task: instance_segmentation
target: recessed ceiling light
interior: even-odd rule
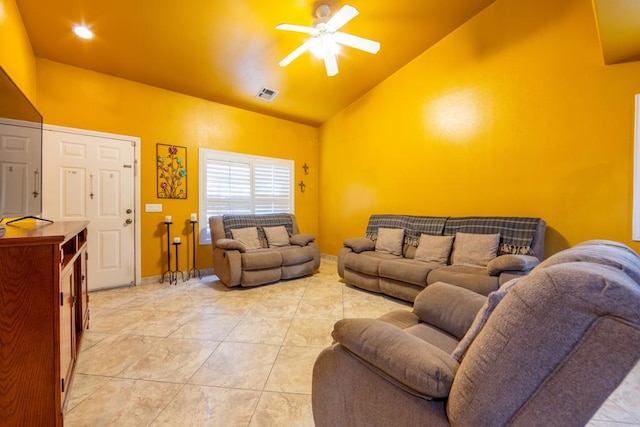
[[[94,35],[92,31],[87,27],[83,25],[75,25],[73,28],[73,32],[79,37],[83,39],[89,40],[93,38]]]

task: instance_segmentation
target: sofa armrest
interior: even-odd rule
[[[220,239],[216,241],[216,246],[222,249],[233,250],[237,250],[241,252],[247,252],[246,248],[244,244],[238,240],[230,239],[225,239]]]
[[[334,324],[333,338],[350,352],[406,387],[424,396],[434,398],[442,398],[448,396],[456,370],[459,365],[457,361],[446,352],[419,338],[406,332],[399,327],[377,319],[343,319]]]
[[[290,237],[289,241],[291,245],[295,245],[304,247],[315,240],[314,236],[310,234],[297,234]]]
[[[360,253],[364,251],[371,251],[375,250],[375,242],[369,238],[363,237],[359,237],[357,238],[353,238],[344,240],[344,246],[349,248],[355,253]]]
[[[502,271],[520,271],[527,272],[534,268],[540,261],[536,256],[526,255],[504,254],[506,255],[501,255],[493,259],[488,263],[487,268],[488,273],[493,276],[499,275]]]

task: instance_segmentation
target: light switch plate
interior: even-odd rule
[[[162,212],[162,204],[146,204],[145,207],[145,212]]]

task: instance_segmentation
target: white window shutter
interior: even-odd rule
[[[200,244],[210,243],[208,224],[208,217],[231,213],[246,214],[293,213],[294,199],[293,170],[294,162],[290,160],[252,156],[200,148],[200,218],[205,221],[200,222]]]

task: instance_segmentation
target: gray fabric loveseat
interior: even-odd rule
[[[209,224],[213,249],[213,264],[214,272],[227,287],[241,286],[247,287],[276,282],[282,279],[290,279],[312,274],[320,266],[320,252],[311,234],[300,234],[295,216],[291,214],[269,214],[265,215],[226,215],[209,217]]]
[[[335,324],[333,334],[335,344],[321,351],[314,366],[312,384],[312,402],[316,427],[333,426],[584,426],[640,359],[640,257],[625,245],[608,241],[591,241],[558,253],[539,264],[529,275],[511,280],[487,298],[469,290],[440,282],[430,285],[417,296],[412,311],[396,310],[376,319],[342,319]]]
[[[469,289],[486,296],[511,278],[525,275],[540,262],[544,254],[545,221],[539,218],[505,217],[446,217],[391,215],[372,215],[369,220],[365,236],[346,240],[337,260],[338,274],[349,284],[371,291],[381,293],[412,302],[427,285],[440,281]]]

